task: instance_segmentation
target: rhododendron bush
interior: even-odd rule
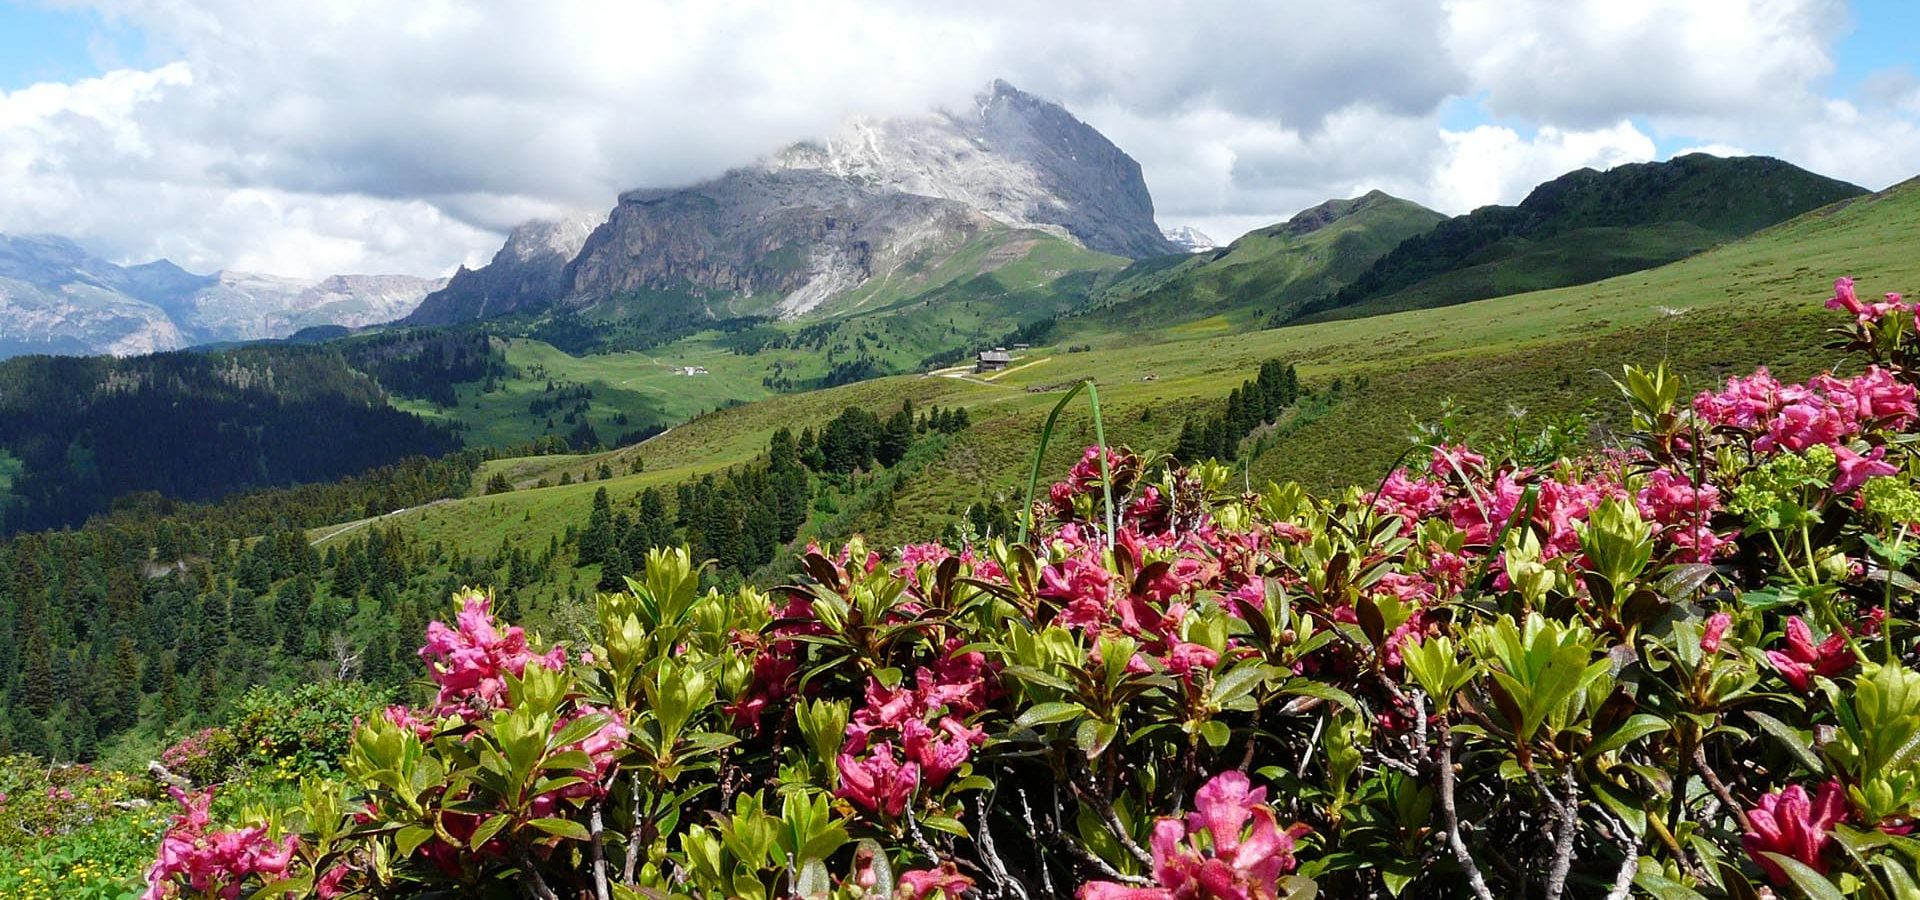
[[[1527,466],[1444,441],[1375,484],[1325,498],[1288,484],[1246,494],[1229,470],[1095,447],[1034,506],[1030,536],[967,546],[809,547],[798,584],[770,592],[706,590],[685,552],[654,552],[629,592],[600,596],[590,633],[539,637],[497,620],[489,596],[463,595],[428,629],[420,656],[436,692],[424,707],[392,707],[358,725],[340,780],[308,782],[301,803],[224,826],[206,821],[204,796],[189,793],[151,871],[149,896],[914,897],[1246,898],[1403,896],[1914,897],[1920,846],[1920,673],[1915,673],[1916,349],[1912,311],[1896,296],[1865,304],[1842,279],[1831,304],[1849,316],[1836,339],[1859,363],[1796,385],[1759,371],[1689,395],[1665,368],[1627,369],[1619,382],[1633,428],[1593,455]]]

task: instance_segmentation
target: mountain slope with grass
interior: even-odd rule
[[[1384,255],[1349,284],[1294,313],[1275,316],[1275,324],[1298,319],[1365,316],[1395,310],[1444,305],[1512,293],[1585,283],[1678,260],[1865,190],[1767,157],[1723,158],[1694,153],[1663,162],[1624,165],[1602,172],[1584,168],[1538,186],[1517,206],[1488,206],[1446,221]]]
[[[1374,190],[1360,197],[1331,200],[1294,215],[1289,221],[1251,232],[1221,249],[1139,261],[1095,296],[1091,308],[1068,325],[1072,331],[1147,331],[1176,322],[1213,319],[1224,325],[1243,326],[1292,311],[1349,283],[1395,247],[1444,221],[1442,214]]]

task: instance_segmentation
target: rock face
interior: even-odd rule
[[[1162,234],[1178,251],[1192,253],[1214,249],[1220,246],[1215,240],[1191,226],[1183,225],[1162,229]]]
[[[427,297],[407,318],[408,324],[441,325],[504,314],[528,308],[545,306],[567,291],[563,275],[568,264],[580,251],[597,222],[582,216],[551,220],[532,220],[514,229],[503,246],[487,265],[473,271],[462,267],[444,286]]]
[[[570,291],[558,304],[576,309],[637,292],[698,296],[709,318],[771,313],[791,318],[813,310],[877,276],[884,276],[911,261],[953,250],[992,224],[986,216],[956,201],[871,187],[815,170],[743,170],[686,190],[628,192],[605,224],[596,229],[568,271]]]
[[[0,237],[0,356],[34,353],[131,355],[177,349],[195,344],[285,337],[305,327],[323,325],[365,326],[403,317],[446,280],[394,275],[342,275],[316,281],[227,271],[206,275],[190,273],[165,260],[124,267],[91,256],[70,240],[54,236]]]
[[[1172,248],[1153,223],[1153,205],[1137,163],[1098,132],[1057,105],[1025,93],[998,80],[965,111],[940,110],[926,116],[850,122],[840,135],[823,142],[804,142],[785,149],[764,165],[771,170],[820,171],[872,187],[957,201],[1009,226],[1042,228],[1073,237],[1089,249],[1134,258],[1164,254]]]
[[[528,256],[514,252],[528,228],[553,229],[551,222],[518,228],[489,266],[456,275],[447,288],[428,298],[408,323],[438,324],[541,308],[584,311],[619,302],[626,313],[690,319],[769,314],[787,318],[840,309],[848,297],[901,273],[928,271],[982,234],[998,229],[1034,229],[1118,256],[1143,257],[1175,251],[1154,223],[1152,202],[1136,161],[1062,108],[997,81],[963,110],[937,110],[921,116],[854,120],[831,138],[794,144],[762,161],[689,188],[628,191],[555,275],[552,252]],[[556,240],[543,246],[563,251],[569,244]]]

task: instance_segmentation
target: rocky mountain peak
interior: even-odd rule
[[[510,232],[501,252],[515,262],[525,264],[556,256],[570,261],[580,250],[598,222],[596,218],[583,214],[559,218],[531,220],[516,227]]]
[[[994,81],[966,110],[940,109],[919,116],[853,119],[831,138],[794,144],[771,157],[762,167],[772,171],[820,170],[865,186],[960,202],[1006,225],[1050,231],[1073,238],[1091,249],[1135,258],[1171,252],[1172,248],[1153,223],[1152,201],[1136,162],[1094,129],[1058,105],[1021,91],[1004,81]]]
[[[1181,225],[1162,229],[1163,236],[1179,250],[1183,252],[1192,253],[1214,249],[1220,245],[1212,238],[1191,226]]]

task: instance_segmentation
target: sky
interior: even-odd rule
[[[661,2],[645,0],[309,0],[0,0],[0,233],[60,233],[119,263],[166,257],[194,271],[229,269],[311,277],[340,273],[441,274],[487,261],[512,225],[533,217],[606,212],[622,189],[693,184],[858,115],[902,114],[961,104],[996,77],[1063,104],[1141,162],[1162,226],[1191,225],[1223,241],[1327,199],[1381,189],[1449,213],[1520,200],[1533,185],[1583,165],[1601,168],[1695,151],[1768,154],[1875,190],[1920,174],[1920,4],[1910,0],[1316,0],[1169,2],[1165,0]]]

